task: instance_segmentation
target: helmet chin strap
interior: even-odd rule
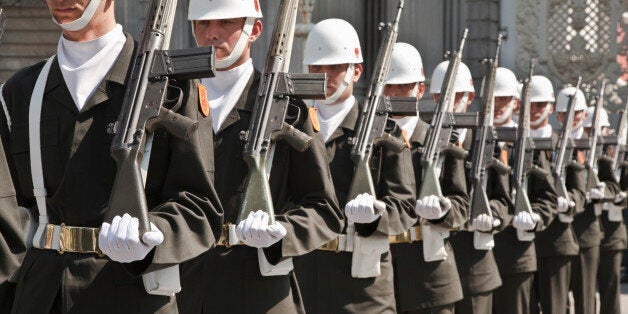
[[[241,56],[245,49],[249,38],[252,33],[253,27],[256,19],[252,17],[247,17],[244,24],[242,32],[239,38],[229,56],[219,60],[215,60],[215,65],[216,69],[220,70],[228,68],[234,64]],[[200,46],[197,39],[195,33],[194,21],[190,21],[192,28],[193,36],[197,46]]]
[[[87,7],[85,9],[81,17],[71,22],[67,23],[58,23],[54,17],[52,18],[53,22],[61,27],[67,31],[79,31],[85,28],[89,24],[93,17],[96,11],[100,4],[101,0],[91,0]]]
[[[253,27],[255,22],[255,18],[247,17],[241,34],[239,39],[229,56],[223,59],[214,61],[217,69],[223,69],[227,68],[231,66],[240,58],[246,47],[249,38],[252,33]]]
[[[511,116],[513,112],[515,102],[514,97],[509,103],[505,111],[498,117],[494,117],[493,122],[496,124],[500,125],[505,123]]]
[[[419,82],[416,82],[413,89],[411,93],[412,97],[418,97],[419,87]]]
[[[354,69],[354,64],[349,64],[344,78],[341,84],[331,96],[323,100],[317,100],[317,102],[321,104],[328,105],[336,103],[338,100],[342,95],[351,82],[351,79],[353,75]]]
[[[539,119],[532,121],[530,121],[530,125],[533,127],[536,127],[542,124],[549,115],[549,109],[551,105],[551,104],[548,103],[545,108],[543,112],[543,113]]]

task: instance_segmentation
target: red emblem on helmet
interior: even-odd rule
[[[359,58],[360,55],[360,51],[358,47],[356,47],[354,51],[356,58]]]
[[[254,3],[256,12],[260,12],[260,9],[259,0],[254,0]]]

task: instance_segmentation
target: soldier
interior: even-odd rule
[[[127,80],[134,63],[133,55],[136,45],[130,35],[125,33],[114,17],[114,1],[64,1],[46,0],[54,21],[63,29],[56,56],[19,71],[4,85],[2,96],[8,115],[0,119],[3,140],[11,168],[19,205],[31,209],[46,232],[36,235],[17,275],[17,287],[12,313],[148,313],[176,311],[175,297],[147,294],[140,275],[175,265],[199,255],[210,248],[219,234],[222,211],[212,183],[213,156],[205,153],[213,150],[212,138],[206,132],[211,126],[211,120],[200,112],[197,98],[190,82],[176,82],[184,92],[180,113],[199,122],[199,130],[187,141],[180,140],[160,131],[155,132],[145,189],[151,229],[140,237],[137,219],[128,214],[103,222],[117,167],[109,152],[113,135],[107,132],[107,125],[116,121],[121,109]],[[41,131],[41,141],[28,135]],[[41,107],[41,117],[36,113],[37,107]],[[42,180],[45,188],[36,188]]]
[[[584,154],[580,151],[574,151],[576,163],[571,163],[575,169],[572,176],[568,170],[565,182],[569,185],[576,186],[582,196],[570,195],[571,202],[577,202],[573,207],[575,212],[572,224],[578,242],[579,252],[571,265],[571,278],[570,287],[573,293],[576,313],[593,313],[595,308],[596,271],[590,271],[599,267],[599,248],[603,234],[601,228],[598,217],[591,202],[595,199],[600,199],[604,197],[606,188],[603,182],[597,187],[593,187],[586,191],[586,170],[584,166]],[[573,139],[581,138],[584,132],[583,126],[587,113],[586,99],[583,92],[572,87],[561,89],[558,95],[556,107],[558,114],[558,120],[563,123],[566,113],[569,96],[573,95],[575,108],[572,135]],[[562,212],[561,208],[568,208],[564,213],[569,213],[569,206],[558,205],[557,211]],[[555,276],[555,272],[548,273],[548,277]],[[552,302],[556,302],[556,297],[552,296],[554,300]],[[563,245],[556,247],[564,249]],[[544,286],[540,282],[539,287]]]
[[[456,303],[456,313],[492,313],[492,291],[502,284],[492,250],[475,250],[474,245],[474,233],[466,230],[461,230],[452,237],[452,246],[455,253],[456,263],[462,284],[464,294],[464,298]],[[487,191],[490,202],[492,217],[486,214],[476,217],[473,221],[469,221],[469,225],[480,232],[493,232],[501,223],[501,218],[507,213],[509,198],[506,187],[502,185],[508,181],[504,181],[507,177],[496,172],[495,168],[491,167],[488,174]],[[465,161],[466,186],[469,192],[471,185],[470,175],[472,154],[475,132],[469,132],[465,129],[457,129],[454,135],[459,135],[453,141],[469,153]],[[465,112],[469,104],[473,101],[474,91],[471,75],[466,65],[461,63],[459,72],[464,69],[466,85],[469,89],[464,91],[469,94],[467,104],[462,103],[456,108],[456,112]],[[443,62],[435,70],[433,77],[444,77],[447,63]],[[434,86],[434,79],[431,88],[433,92],[440,91],[439,86]],[[499,90],[495,89],[498,95]]]
[[[615,153],[607,145],[605,155],[598,157],[598,177],[608,183],[610,188],[617,192],[614,199],[612,201],[604,203],[600,218],[602,227],[604,234],[600,246],[600,251],[599,266],[597,272],[597,276],[598,288],[600,296],[600,313],[621,313],[620,306],[620,274],[622,251],[627,248],[628,237],[626,233],[626,229],[622,219],[621,211],[625,208],[625,203],[626,193],[620,190],[619,183],[615,177],[612,165],[613,161],[610,154]],[[608,135],[610,130],[610,124],[606,110],[602,108],[599,113],[600,117],[600,125],[602,129],[601,135]],[[584,123],[585,134],[589,134],[591,130],[595,106],[587,108],[587,117]]]
[[[277,142],[274,148],[274,156],[269,181],[277,222],[269,225],[269,215],[260,210],[238,223],[238,214],[244,197],[248,168],[242,156],[245,143],[240,134],[249,128],[261,77],[259,72],[254,69],[251,57],[251,45],[261,35],[262,27],[260,6],[257,0],[236,1],[230,0],[194,0],[190,2],[188,18],[192,23],[196,42],[202,47],[213,45],[216,50],[216,78],[204,81],[214,122],[216,186],[225,214],[223,233],[217,247],[189,263],[183,268],[183,291],[179,296],[181,313],[215,312],[220,313],[291,313],[302,311],[301,301],[292,270],[292,258],[310,252],[335,238],[342,229],[341,213],[336,202],[323,144],[313,140],[311,147],[301,153],[284,142]],[[302,101],[294,99],[288,107],[287,123],[311,136],[315,135],[312,117]]]
[[[400,233],[410,227],[417,220],[413,210],[415,181],[413,175],[409,148],[404,146],[399,153],[383,145],[373,149],[371,163],[372,175],[377,195],[363,194],[353,199],[348,198],[352,179],[354,175],[354,164],[351,153],[353,146],[351,142],[358,130],[361,110],[352,92],[362,73],[362,59],[360,43],[356,31],[348,22],[338,19],[327,19],[316,24],[308,36],[305,47],[304,62],[310,73],[326,73],[328,78],[327,99],[314,101],[313,107],[316,111],[320,127],[318,139],[325,144],[335,190],[340,204],[345,204],[345,229],[339,238],[296,260],[296,272],[303,296],[306,313],[358,313],[363,312],[396,313],[395,304],[392,266],[388,240],[389,235]],[[387,130],[401,139],[401,133],[390,120]],[[384,208],[378,206],[376,202],[381,202]],[[366,247],[373,252],[366,253]]]
[[[574,151],[575,158],[565,164],[565,178],[560,178],[564,181],[568,194],[568,200],[562,196],[558,197],[557,203],[552,208],[558,215],[545,230],[537,233],[536,244],[537,265],[538,269],[535,275],[535,279],[533,308],[540,304],[540,310],[546,313],[563,313],[567,312],[569,284],[571,273],[571,262],[574,256],[578,255],[578,243],[571,222],[576,211],[580,211],[584,208],[585,198],[584,166],[577,159],[578,153]],[[560,94],[555,104],[559,122],[563,125],[568,99]],[[584,117],[581,110],[586,107],[584,99],[576,98],[574,124],[580,123]],[[552,138],[554,143],[558,138],[556,131],[548,135],[542,134],[537,138]]]
[[[537,171],[535,175],[528,175],[527,191],[532,210],[531,214],[525,211],[514,214],[514,203],[501,223],[508,226],[502,232],[495,234],[495,243],[494,254],[502,281],[502,286],[493,291],[493,305],[495,313],[530,313],[532,283],[534,273],[537,269],[535,247],[535,241],[521,241],[517,236],[517,229],[532,232],[543,230],[553,220],[551,206],[556,203],[556,194],[554,190],[554,185],[549,172],[550,167],[548,158],[546,154],[536,152],[534,158],[534,164],[548,172],[543,176]],[[531,133],[548,125],[549,108],[554,100],[554,95],[551,85],[544,84],[544,80],[538,76],[532,76],[530,92],[530,119]],[[513,165],[513,152],[514,148],[512,142],[501,145],[503,158],[507,160],[509,165]]]
[[[410,230],[391,238],[391,248],[395,278],[395,292],[398,313],[454,313],[454,303],[462,298],[462,289],[449,239],[444,241],[444,248],[447,258],[427,261],[424,252],[424,240],[421,233],[421,226],[418,221]],[[440,181],[443,194],[451,203],[451,207],[447,209],[436,208],[437,212],[429,215],[423,206],[416,207],[417,215],[421,215],[428,225],[441,225],[446,229],[463,224],[469,202],[464,181],[464,167],[462,157],[458,158],[446,154]],[[384,92],[387,96],[394,96],[422,98],[425,91],[425,79],[421,56],[413,46],[403,43],[397,43],[393,52],[390,70]],[[394,118],[398,125],[403,129],[411,147],[414,170],[414,177],[417,183],[416,192],[418,193],[423,178],[421,164],[422,150],[426,140],[426,134],[429,130],[429,125],[417,116]]]

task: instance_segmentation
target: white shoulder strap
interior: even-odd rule
[[[39,214],[39,224],[33,240],[33,247],[41,248],[40,241],[45,228],[49,221],[47,214],[46,202],[47,192],[44,185],[44,180],[41,151],[40,132],[40,123],[44,92],[50,68],[55,56],[51,56],[46,62],[36,82],[30,102],[29,113],[29,139],[30,157],[31,173],[33,184],[34,195],[36,199],[37,207]]]
[[[2,106],[4,113],[6,119],[7,125],[9,132],[11,132],[11,118],[10,118],[7,105],[3,95],[3,92],[4,84],[0,84],[0,102]]]

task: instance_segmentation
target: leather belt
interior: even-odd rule
[[[420,226],[413,226],[407,231],[403,233],[396,235],[389,236],[389,241],[391,244],[406,243],[411,243],[415,241],[421,241],[422,239]]]
[[[243,243],[237,238],[236,231],[236,227],[234,224],[228,223],[223,225],[220,237],[217,243],[217,246],[223,246],[228,248],[229,247],[236,245],[242,245]]]
[[[61,255],[65,252],[89,254],[97,254],[103,256],[98,246],[98,236],[101,228],[81,227],[67,226],[64,224],[59,225],[47,224],[45,228],[43,245],[42,249],[57,250]]]

